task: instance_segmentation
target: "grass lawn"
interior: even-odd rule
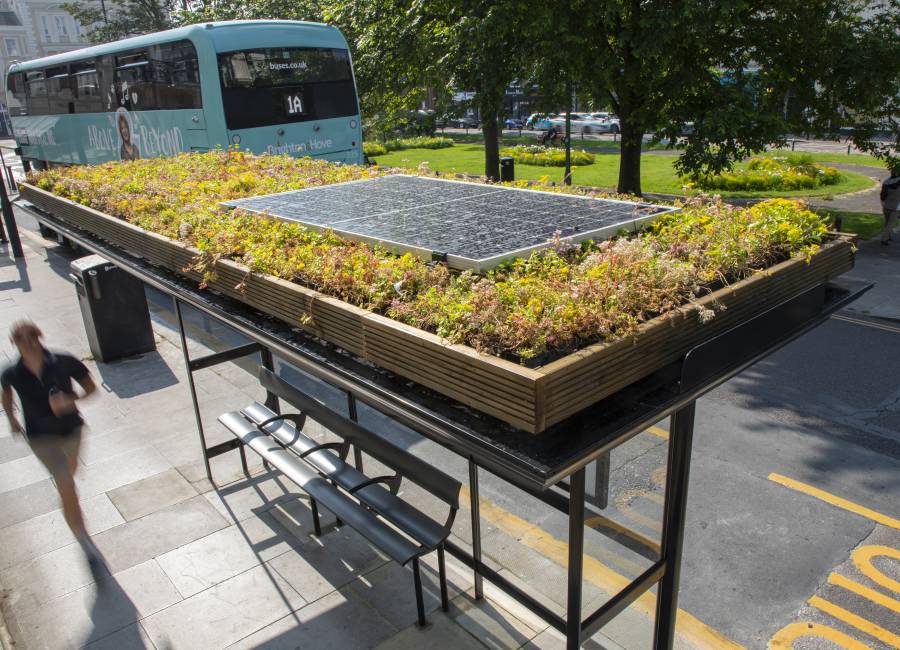
[[[484,174],[484,157],[483,144],[468,143],[437,150],[421,149],[409,149],[375,157],[378,165],[414,169],[425,163],[433,171],[479,175]],[[684,194],[681,181],[673,169],[674,157],[647,154],[642,157],[641,169],[642,189],[646,192],[655,193]],[[618,179],[619,155],[611,153],[598,153],[595,164],[573,169],[573,184],[610,189],[616,187]],[[868,188],[874,184],[872,180],[860,174],[842,172],[842,180],[837,184],[810,190],[777,193],[745,192],[722,193],[723,196],[755,198],[773,196],[815,196],[843,194]],[[516,179],[538,180],[561,182],[563,177],[563,167],[545,167],[516,164]]]
[[[864,241],[872,238],[878,235],[884,227],[884,219],[882,214],[878,213],[865,213],[831,210],[823,208],[816,208],[816,212],[829,218],[833,225],[836,218],[840,218],[842,222],[841,227],[841,232],[855,233]]]

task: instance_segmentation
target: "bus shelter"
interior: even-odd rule
[[[263,315],[241,303],[202,289],[67,224],[25,202],[18,206],[89,251],[97,253],[144,282],[172,297],[178,317],[191,394],[207,471],[211,478],[209,459],[239,447],[236,441],[207,446],[191,373],[257,352],[270,369],[274,356],[346,393],[350,416],[354,419],[359,401],[465,459],[468,465],[472,546],[470,551],[448,541],[446,550],[474,571],[476,597],[483,597],[483,580],[488,580],[565,635],[568,648],[576,648],[651,588],[657,587],[653,648],[673,647],[696,403],[698,398],[816,326],[872,286],[847,280],[827,282],[796,296],[690,350],[683,358],[560,423],[550,432],[536,436],[461,407],[448,398],[351,357],[331,345]],[[652,560],[651,565],[599,608],[585,616],[582,611],[585,528],[586,513],[604,518],[594,507],[605,507],[610,452],[664,418],[670,418],[670,425],[660,547],[637,549]],[[489,472],[568,517],[567,606],[563,616],[486,564],[482,556],[479,473]],[[181,310],[187,305],[248,338],[250,343],[191,360]],[[642,546],[640,539],[630,538],[628,544]]]

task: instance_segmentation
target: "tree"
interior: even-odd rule
[[[867,2],[859,0],[727,0],[719,2],[704,0],[572,0],[572,10],[583,19],[562,25],[585,56],[573,57],[566,67],[598,104],[609,103],[619,116],[622,140],[618,191],[640,194],[640,155],[644,135],[652,131],[657,138],[671,140],[687,132],[687,145],[678,162],[679,171],[693,173],[724,170],[743,156],[783,140],[784,134],[799,128],[822,134],[841,125],[854,124],[859,146],[876,147],[867,143],[877,124],[897,111],[900,46],[897,23],[898,0]],[[875,12],[865,19],[860,12],[863,8]],[[890,154],[883,145],[878,150],[883,157]]]
[[[75,0],[59,5],[62,9],[71,15],[82,25],[87,26],[86,33],[89,40],[96,43],[102,43],[121,39],[131,36],[170,29],[174,24],[172,17],[176,7],[176,0],[110,0],[108,10],[105,3],[99,7],[93,2]]]

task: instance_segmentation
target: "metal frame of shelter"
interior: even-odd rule
[[[658,584],[653,647],[660,649],[673,647],[696,399],[814,327],[869,288],[865,283],[846,281],[820,285],[691,350],[683,359],[588,409],[539,436],[515,430],[489,418],[467,416],[453,401],[336,352],[334,347],[262,315],[243,304],[196,288],[190,282],[151,266],[26,204],[20,205],[41,222],[90,251],[99,253],[131,274],[174,298],[193,402],[208,475],[210,458],[237,448],[245,454],[237,439],[207,448],[192,374],[198,370],[261,351],[264,366],[272,368],[274,355],[346,393],[350,417],[355,419],[358,400],[468,460],[472,535],[472,553],[448,541],[446,550],[474,571],[476,597],[483,597],[483,579],[489,580],[565,635],[568,649],[576,648],[653,586]],[[661,539],[658,551],[632,539],[628,543],[653,561],[645,571],[593,613],[582,615],[584,529],[587,468],[600,460],[600,474],[609,452],[667,416],[671,419]],[[492,473],[568,516],[567,616],[561,616],[484,563],[481,548],[479,470]],[[249,338],[251,343],[192,360],[189,355],[181,305],[188,305]],[[277,398],[270,394],[266,405],[277,408]]]

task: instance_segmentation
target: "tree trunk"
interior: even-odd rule
[[[482,130],[484,139],[485,151],[485,174],[491,181],[499,181],[500,177],[499,166],[499,136],[498,121],[497,117],[499,112],[496,108],[492,110],[486,110],[482,107],[481,111],[482,123]]]
[[[644,132],[630,124],[625,116],[620,116],[621,153],[619,175],[617,191],[620,193],[642,195],[640,170],[641,164],[641,151]]]

